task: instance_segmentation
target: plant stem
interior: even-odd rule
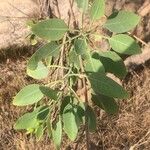
[[[86,143],[87,150],[90,150],[89,145],[89,136],[88,121],[87,114],[86,110],[87,112],[88,98],[88,90],[86,84],[86,79],[85,76],[82,80],[83,84],[83,87],[85,91],[84,93],[85,101],[85,129]],[[85,73],[84,68],[83,62],[81,56],[79,58],[80,60],[80,64],[82,74],[84,71]]]

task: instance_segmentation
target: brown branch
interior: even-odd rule
[[[87,150],[89,150],[90,149],[89,144],[89,136],[88,121],[87,114],[86,110],[87,112],[88,98],[88,91],[86,83],[86,79],[84,78],[82,79],[84,91],[85,103],[85,109],[86,107],[85,114],[85,129],[86,143]],[[80,62],[81,72],[84,73],[85,72],[84,69],[83,62],[81,56],[80,57]]]

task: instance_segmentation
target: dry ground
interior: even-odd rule
[[[97,132],[90,135],[91,143],[91,150],[149,150],[150,148],[150,59],[147,62],[135,67],[134,63],[134,69],[132,68],[126,78],[123,82],[124,86],[130,91],[132,95],[130,99],[119,102],[120,106],[120,113],[116,116],[108,116],[104,113],[100,111],[95,108],[95,112],[97,113],[97,121],[98,123]],[[19,47],[15,45],[8,48],[0,51],[0,150],[53,150],[54,148],[50,140],[46,137],[41,141],[37,143],[34,137],[27,135],[22,132],[16,132],[13,128],[13,124],[20,114],[24,113],[28,108],[20,108],[12,106],[12,98],[21,88],[29,83],[35,82],[30,77],[26,76],[25,70],[26,66],[26,59],[33,53],[34,49],[33,47]],[[113,8],[118,9],[126,9],[131,10],[137,12],[143,16],[142,22],[134,32],[138,37],[142,39],[146,42],[150,42],[150,32],[149,28],[150,22],[150,13],[143,12],[145,11],[144,3],[150,0],[138,0],[134,1],[124,0],[117,0],[117,2],[114,0],[108,0],[110,7],[108,14],[110,13]],[[80,133],[79,138],[75,143],[71,143],[67,140],[63,141],[63,148],[68,150],[72,149],[83,150],[85,149],[85,145],[84,134]]]

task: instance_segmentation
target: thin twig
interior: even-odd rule
[[[57,9],[58,14],[58,18],[61,18],[61,15],[59,7],[58,0],[55,0],[55,5]]]
[[[140,42],[144,45],[148,47],[150,46],[146,43],[146,42],[139,38],[135,35],[132,35],[136,40]],[[131,35],[131,33],[129,32],[127,33]]]

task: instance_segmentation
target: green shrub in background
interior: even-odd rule
[[[92,3],[87,0],[75,0],[82,13],[81,26],[78,26],[73,29],[69,28],[63,20],[57,18],[49,19],[37,22],[29,26],[31,27],[33,42],[36,36],[46,41],[45,44],[34,53],[28,62],[27,67],[27,74],[34,79],[41,80],[49,76],[49,71],[53,72],[53,80],[47,80],[47,84],[30,84],[23,88],[15,97],[12,103],[17,106],[21,106],[34,105],[34,110],[25,114],[18,119],[14,126],[14,128],[18,130],[23,129],[27,130],[27,133],[34,133],[38,141],[42,138],[43,134],[47,134],[54,142],[56,149],[59,149],[62,141],[62,130],[66,133],[70,140],[74,141],[77,137],[81,125],[84,124],[87,135],[89,131],[94,132],[96,129],[96,117],[92,107],[92,105],[96,105],[110,115],[118,113],[118,106],[116,100],[129,98],[129,96],[126,90],[112,79],[107,77],[107,73],[111,73],[122,80],[125,76],[128,74],[121,56],[137,54],[141,52],[140,48],[136,41],[126,33],[135,27],[139,23],[140,19],[137,15],[131,12],[123,11],[113,13],[102,26],[109,31],[111,36],[100,35],[96,30],[98,26],[94,26],[94,22],[100,19],[104,16],[105,8],[105,0],[94,0]],[[98,48],[96,49],[91,46],[91,37],[99,40],[104,39],[108,41],[110,48],[108,51],[100,51]],[[88,27],[83,24],[84,14],[89,15],[90,23]]]

